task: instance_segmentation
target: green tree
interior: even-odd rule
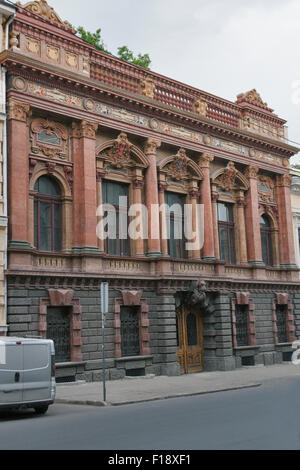
[[[85,30],[84,27],[80,26],[78,28],[78,33],[83,41],[94,46],[96,49],[106,53],[111,54],[106,48],[101,37],[101,28],[97,29],[95,33],[91,33],[91,32]]]
[[[150,68],[151,60],[148,54],[139,54],[136,58],[133,53],[127,46],[123,46],[118,48],[118,58],[132,64],[140,66],[144,68],[149,69]],[[101,28],[97,29],[95,33],[87,32],[84,27],[80,26],[78,28],[78,33],[82,40],[89,44],[93,45],[97,50],[113,55],[106,48],[103,42],[101,35]]]
[[[139,53],[137,57],[134,56],[132,51],[127,48],[129,47],[125,46],[123,46],[118,48],[118,56],[120,59],[125,61],[142,67],[148,69],[150,68],[151,60],[148,53],[143,55]]]

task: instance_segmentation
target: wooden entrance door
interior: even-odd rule
[[[181,305],[177,312],[177,353],[179,362],[181,369],[181,373],[184,374],[200,372],[203,370],[203,345],[202,322],[200,312],[196,309],[187,309]]]

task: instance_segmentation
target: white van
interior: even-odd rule
[[[0,410],[7,408],[17,409],[20,408],[34,408],[37,413],[42,414],[46,413],[48,406],[54,402],[56,390],[55,373],[55,357],[54,344],[52,340],[40,339],[9,337],[0,337]]]

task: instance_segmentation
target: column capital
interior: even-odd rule
[[[239,199],[238,198],[236,202],[237,206],[238,207],[245,207],[247,206],[247,202],[244,199],[240,198]]]
[[[217,202],[219,199],[219,193],[212,193],[211,198],[212,202]]]
[[[282,187],[286,187],[290,188],[291,180],[292,180],[292,176],[289,174],[282,174],[276,176],[276,186]]]
[[[144,180],[139,179],[135,179],[133,182],[133,189],[142,189],[144,186]]]
[[[192,189],[190,190],[189,191],[189,196],[191,199],[195,199],[199,197],[201,193],[201,191],[193,189]]]
[[[168,185],[167,184],[159,183],[158,186],[158,190],[160,193],[164,192],[168,189]]]
[[[251,179],[257,179],[259,170],[259,166],[249,165],[246,169],[244,173],[246,177],[246,178]]]
[[[96,171],[96,180],[97,182],[101,182],[104,177],[106,176],[106,172],[102,171]]]
[[[204,153],[199,157],[198,164],[200,167],[201,168],[209,168],[210,164],[214,159],[214,155],[209,153]]]
[[[144,146],[144,153],[147,155],[156,154],[157,150],[161,145],[161,141],[159,141],[158,139],[150,138],[149,138],[145,141]]]
[[[32,113],[30,105],[26,103],[10,99],[8,103],[8,119],[11,120],[11,119],[19,121],[24,122],[28,125],[29,125],[29,117],[30,117]]]
[[[81,122],[72,122],[72,137],[80,138],[84,137],[92,139],[95,139],[96,135],[96,132],[98,128],[98,123],[91,121],[82,120]]]

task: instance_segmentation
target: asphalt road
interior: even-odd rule
[[[65,450],[111,449],[116,450],[167,449],[196,450],[205,449],[300,449],[300,378],[272,380],[258,388],[165,400],[140,404],[100,408],[85,406],[53,405],[45,416],[37,416],[31,411],[0,414],[0,450],[24,449],[43,450],[50,449]]]

